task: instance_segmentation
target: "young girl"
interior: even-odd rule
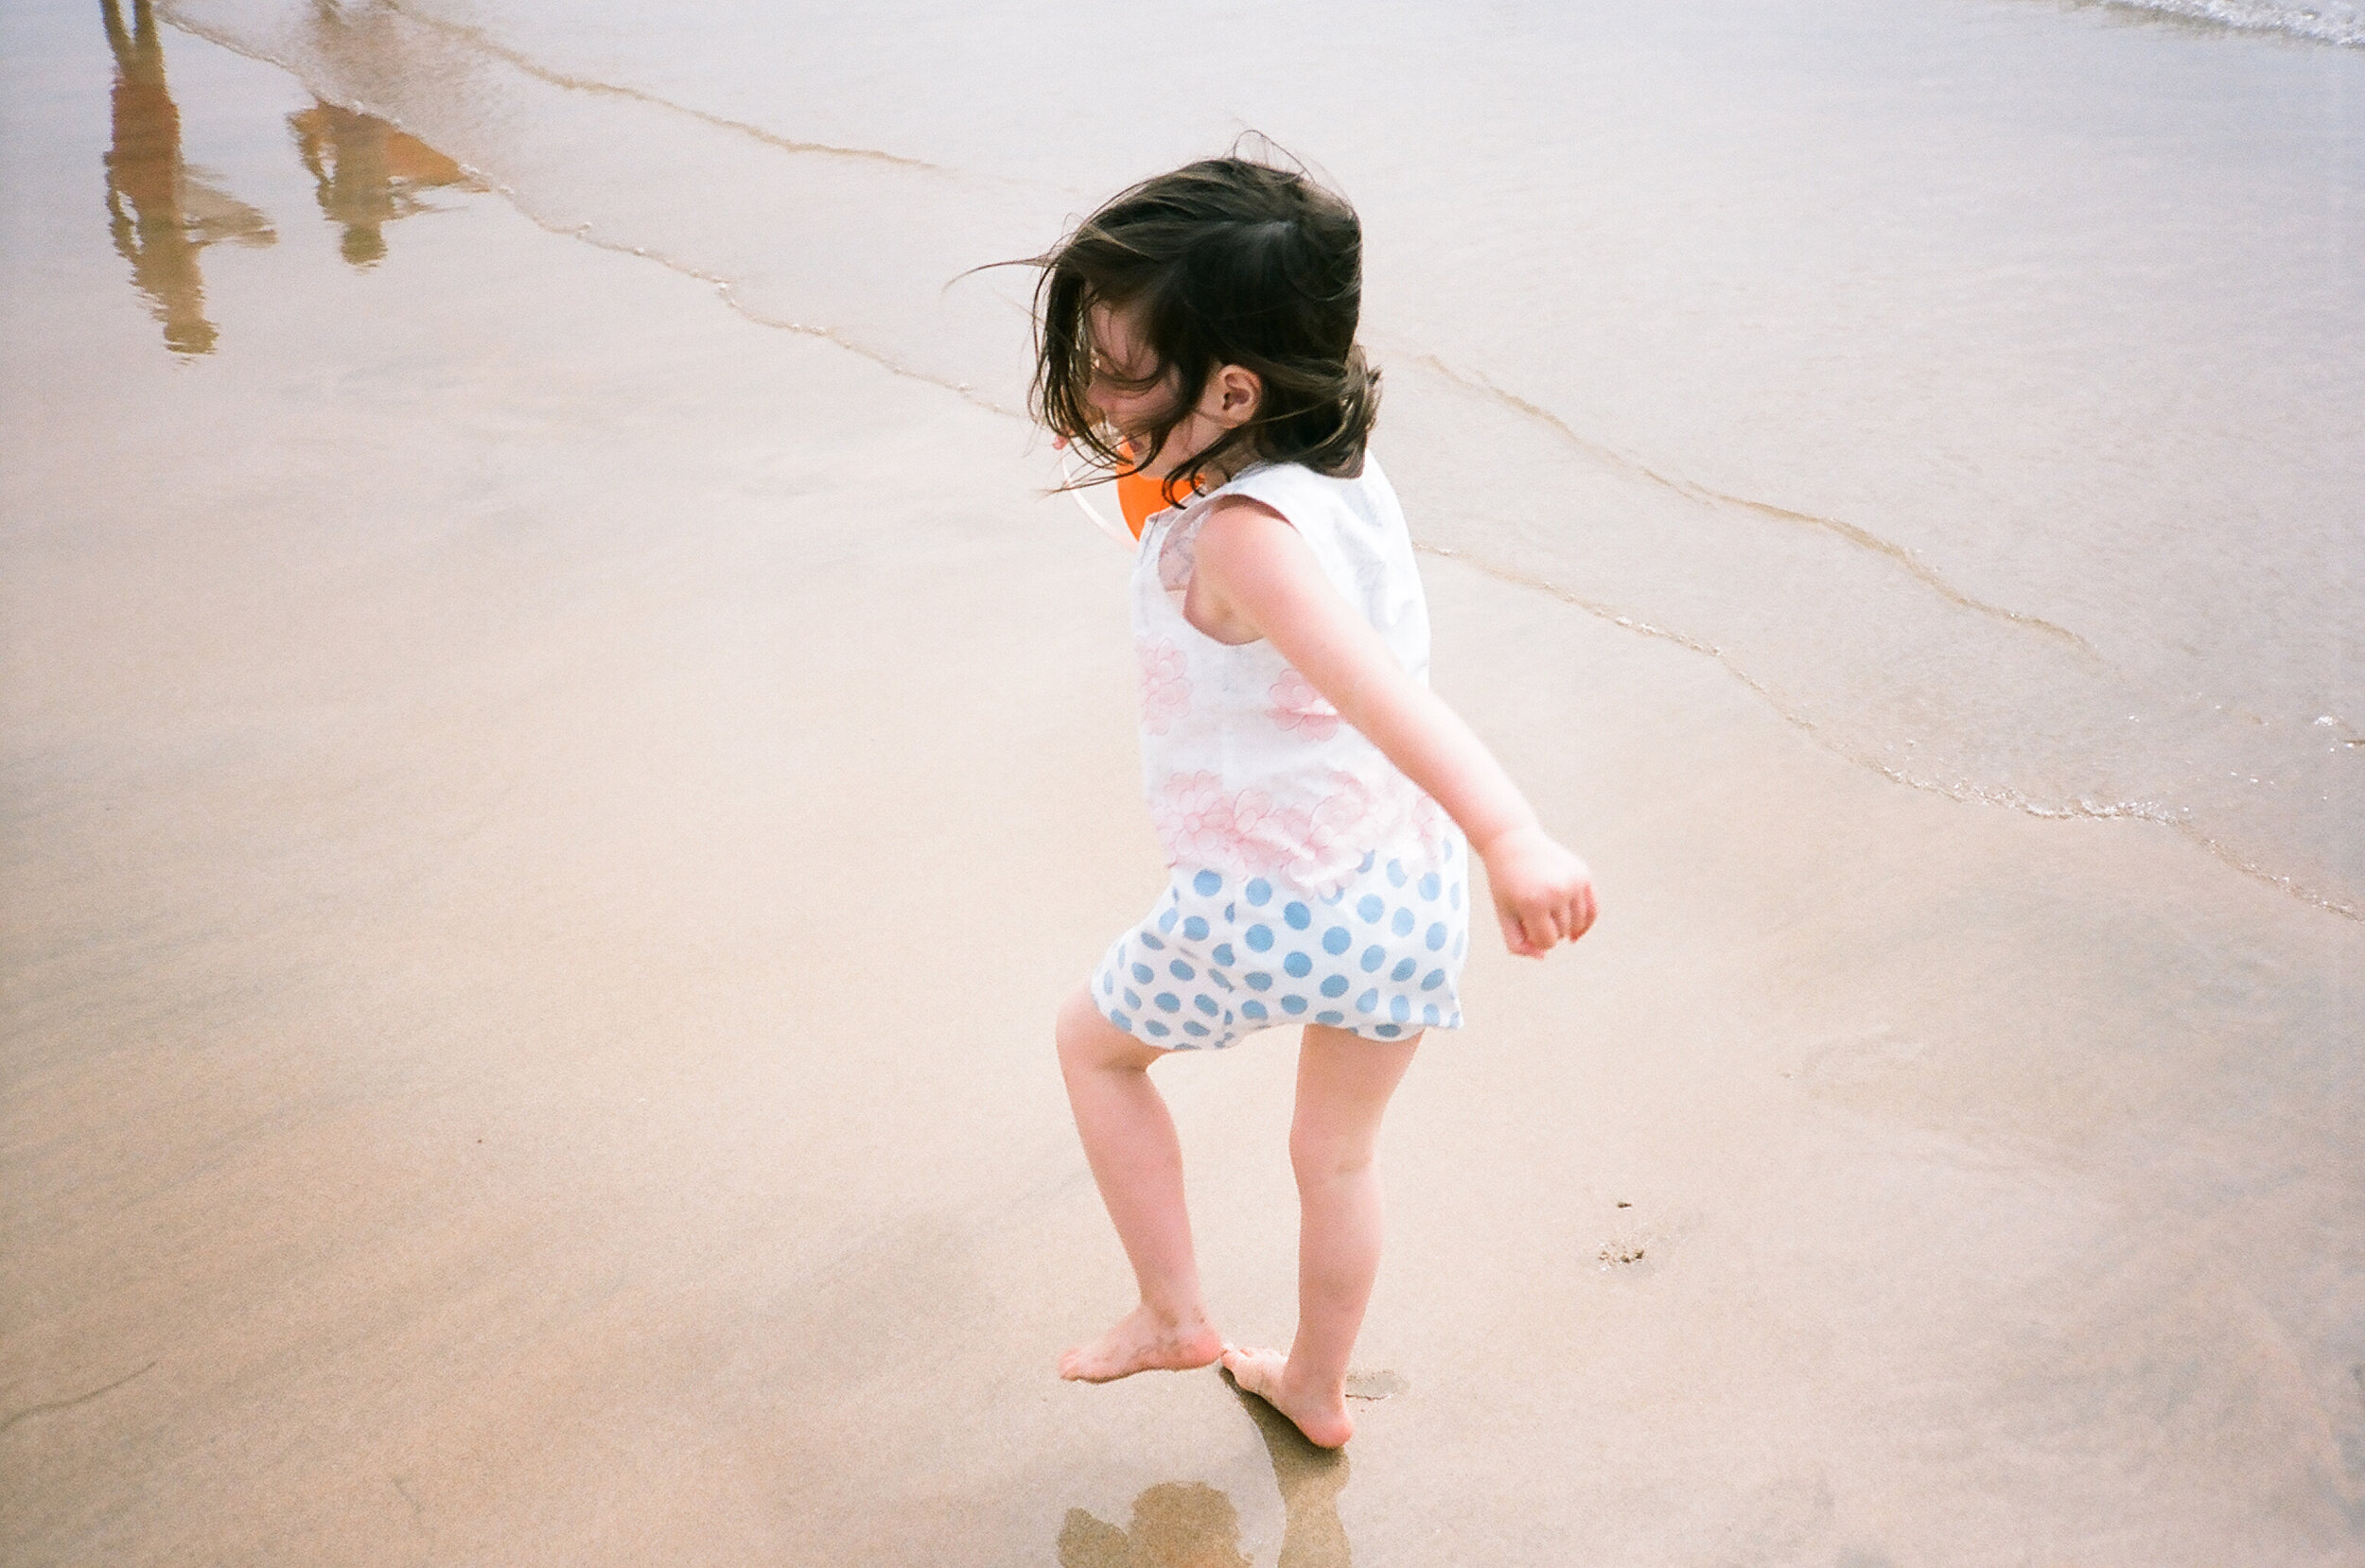
[[[1059,1058],[1089,1163],[1139,1283],[1139,1305],[1097,1339],[1064,1354],[1061,1376],[1094,1382],[1217,1361],[1324,1448],[1349,1439],[1344,1376],[1376,1272],[1382,1228],[1375,1146],[1382,1114],[1426,1028],[1456,1027],[1476,851],[1509,950],[1532,957],[1585,933],[1596,912],[1586,866],[1550,836],[1489,752],[1427,685],[1429,627],[1410,538],[1393,490],[1366,449],[1379,388],[1356,340],[1360,287],[1360,223],[1347,203],[1297,173],[1218,158],[1147,181],[1110,201],[1042,260],[1035,408],[1059,439],[1161,480],[1167,508],[1147,519],[1131,583],[1146,787],[1172,880],[1142,923],[1120,936],[1058,1019]],[[1226,1346],[1208,1318],[1197,1272],[1175,1127],[1147,1071],[1175,1050],[1223,1048],[1250,1032],[1303,1023],[1290,1153],[1301,1198],[1300,1322],[1288,1353]]]

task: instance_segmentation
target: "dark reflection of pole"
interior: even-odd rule
[[[1059,1568],[1251,1568],[1240,1549],[1237,1511],[1223,1493],[1202,1483],[1164,1483],[1145,1490],[1135,1501],[1128,1528],[1120,1529],[1079,1508],[1069,1510],[1057,1543]],[[1286,1514],[1277,1568],[1351,1568],[1351,1553],[1337,1504],[1351,1468],[1345,1453],[1315,1448],[1269,1402],[1240,1391],[1225,1379],[1254,1423],[1267,1448]]]
[[[219,333],[205,317],[198,252],[220,238],[267,245],[274,236],[262,214],[213,188],[183,163],[178,111],[166,85],[164,58],[149,0],[132,0],[132,25],[126,28],[117,0],[101,0],[102,17],[116,67],[112,97],[112,146],[104,160],[110,233],[116,250],[131,267],[135,287],[148,298],[170,349],[187,356],[210,352]]]
[[[428,208],[418,193],[443,185],[482,188],[457,163],[379,118],[319,100],[313,107],[288,116],[300,158],[312,179],[323,216],[342,227],[342,253],[357,267],[368,267],[386,255],[383,224]]]

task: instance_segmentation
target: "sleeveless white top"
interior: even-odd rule
[[[1393,860],[1413,876],[1444,867],[1461,843],[1451,820],[1265,640],[1227,646],[1192,626],[1182,612],[1199,534],[1217,498],[1237,494],[1270,506],[1297,531],[1340,595],[1368,619],[1412,679],[1428,684],[1430,627],[1412,547],[1399,503],[1375,460],[1368,457],[1358,478],[1334,479],[1294,463],[1264,464],[1146,523],[1132,579],[1132,618],[1140,667],[1140,721],[1146,793],[1168,865],[1269,878],[1317,896],[1336,896],[1378,858]]]

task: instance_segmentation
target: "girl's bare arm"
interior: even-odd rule
[[[1199,535],[1188,615],[1201,630],[1235,644],[1266,637],[1351,723],[1456,820],[1484,862],[1506,944],[1514,953],[1535,956],[1583,934],[1596,917],[1595,896],[1585,863],[1544,832],[1531,806],[1486,747],[1445,702],[1407,674],[1375,631],[1340,595],[1303,539],[1275,511],[1244,497],[1218,499]]]

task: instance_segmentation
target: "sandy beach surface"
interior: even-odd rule
[[[507,174],[380,117],[391,107],[171,24],[109,38],[97,7],[11,6],[0,31],[0,1557],[12,1564],[1345,1564],[2292,1565],[2365,1563],[2365,925],[2336,906],[2354,846],[2294,816],[2292,876],[2167,819],[2019,810],[1876,767],[1813,723],[1815,692],[1578,605],[1551,565],[1453,521],[1456,382],[1405,360],[1381,445],[1426,541],[1439,682],[1599,875],[1601,929],[1545,966],[1477,948],[1466,1029],[1427,1043],[1389,1121],[1390,1252],[1361,1347],[1356,1442],[1322,1456],[1207,1370],[1083,1388],[1055,1379],[1056,1354],[1127,1307],[1130,1282],[1077,1145],[1047,1040],[1050,1012],[1163,875],[1137,793],[1122,554],[1088,528],[1002,393],[809,330],[538,210]],[[1211,1298],[1229,1335],[1270,1342],[1291,1326],[1295,1214],[1284,1143],[1294,1047],[1280,1034],[1159,1070],[1182,1125]],[[2153,31],[2009,8],[2145,48]]]

